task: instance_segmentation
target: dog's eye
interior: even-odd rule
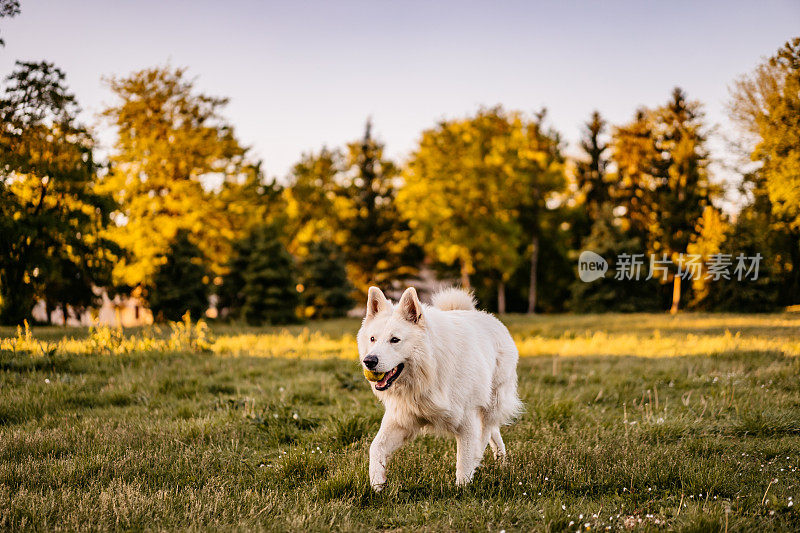
[[[390,343],[396,343],[400,342],[400,339],[396,337],[392,337],[390,340]]]
[[[370,342],[375,342],[375,337],[373,336],[371,337],[370,338]]]

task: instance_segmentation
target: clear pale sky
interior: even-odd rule
[[[730,83],[800,31],[800,0],[731,1],[391,2],[273,2],[250,0],[21,0],[22,15],[0,22],[6,47],[0,50],[0,75],[8,75],[15,60],[51,60],[64,69],[90,124],[97,123],[96,112],[113,99],[100,76],[127,74],[133,70],[166,63],[188,67],[202,91],[232,99],[226,113],[241,139],[263,161],[268,175],[283,177],[303,152],[340,145],[361,135],[366,117],[372,116],[376,134],[387,144],[388,154],[401,158],[412,149],[421,131],[442,118],[463,116],[483,105],[499,104],[528,112],[547,106],[551,122],[573,146],[590,111],[598,108],[613,124],[628,120],[639,105],[661,105],[677,84],[705,104],[709,122],[726,132],[724,107]],[[100,129],[100,139],[107,143],[110,137]]]

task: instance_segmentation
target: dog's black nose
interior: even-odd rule
[[[374,355],[368,355],[364,358],[363,362],[366,367],[371,370],[375,368],[377,366],[378,362],[378,357]]]

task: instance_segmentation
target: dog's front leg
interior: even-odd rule
[[[471,482],[474,472],[480,462],[482,453],[481,446],[481,423],[477,416],[473,416],[468,418],[463,424],[456,435],[457,445],[456,484],[462,486]]]
[[[400,425],[390,417],[385,414],[382,420],[380,429],[370,447],[369,475],[372,488],[377,491],[382,490],[387,479],[386,472],[386,467],[391,456],[412,434],[412,431]]]

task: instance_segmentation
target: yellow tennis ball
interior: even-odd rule
[[[376,382],[381,380],[385,376],[386,372],[373,372],[365,368],[363,371],[364,376],[370,381]]]

